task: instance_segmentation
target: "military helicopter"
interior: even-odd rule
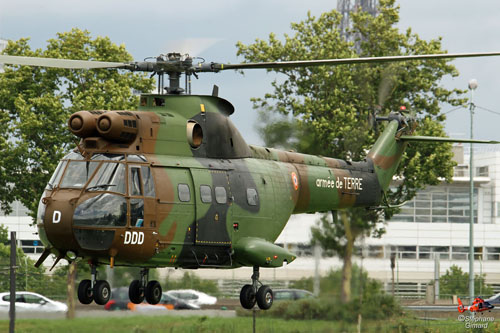
[[[131,282],[129,292],[130,302],[158,304],[162,294],[160,282],[148,279],[149,268],[165,267],[230,269],[245,266],[253,267],[251,283],[243,286],[240,293],[240,304],[247,309],[254,308],[269,309],[273,302],[273,290],[259,281],[259,268],[278,267],[295,260],[297,256],[274,243],[292,214],[324,212],[353,207],[378,207],[385,202],[383,198],[409,141],[435,141],[497,143],[492,141],[468,140],[413,136],[417,121],[410,115],[397,111],[377,120],[389,122],[364,160],[356,162],[284,151],[247,144],[229,118],[235,109],[230,102],[218,96],[218,90],[215,86],[212,95],[191,95],[190,77],[200,73],[236,70],[335,65],[500,55],[496,53],[442,54],[300,61],[229,64],[206,62],[194,63],[194,57],[171,52],[152,61],[124,63],[23,57],[0,55],[0,63],[22,65],[80,69],[116,68],[156,73],[158,77],[158,93],[142,94],[137,111],[121,110],[117,111],[87,110],[76,112],[68,120],[69,130],[81,139],[76,148],[61,160],[47,186],[39,204],[37,222],[40,238],[46,248],[35,266],[40,266],[50,253],[70,261],[84,257],[91,267],[91,278],[82,280],[78,287],[79,302],[105,304],[111,295],[108,281],[98,279],[98,265],[142,267],[139,278]],[[185,77],[185,88],[180,87],[181,75]],[[168,77],[169,85],[164,88],[164,74]]]

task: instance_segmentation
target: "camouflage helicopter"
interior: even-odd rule
[[[192,57],[173,52],[150,61],[124,63],[24,57],[0,55],[0,63],[22,65],[80,69],[114,68],[158,73],[158,93],[142,94],[137,111],[122,110],[114,111],[93,110],[75,112],[68,120],[69,130],[81,139],[77,147],[61,160],[47,186],[39,204],[37,222],[40,238],[46,248],[35,266],[40,266],[50,253],[69,261],[85,258],[91,267],[91,278],[82,280],[78,287],[79,302],[105,304],[111,295],[108,281],[98,279],[97,268],[101,265],[142,267],[140,277],[130,283],[129,296],[132,303],[141,303],[144,299],[151,304],[159,303],[162,293],[160,282],[148,279],[149,268],[164,267],[229,269],[245,266],[253,267],[251,283],[243,286],[240,293],[240,304],[247,309],[254,308],[269,309],[273,302],[273,290],[259,281],[259,267],[279,267],[294,260],[297,256],[274,243],[292,214],[332,211],[352,207],[378,207],[385,203],[383,198],[409,141],[434,141],[496,143],[492,141],[468,140],[413,136],[417,121],[411,116],[397,111],[379,119],[389,123],[364,160],[356,162],[284,151],[247,144],[228,117],[235,111],[231,103],[219,97],[215,86],[212,95],[191,95],[190,76],[203,72],[384,62],[500,55],[496,53],[445,54],[302,61],[230,64],[200,62],[195,64]],[[181,75],[186,79],[186,88],[180,88]],[[169,78],[169,87],[164,87],[164,74]]]

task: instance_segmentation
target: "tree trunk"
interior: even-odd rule
[[[351,288],[352,266],[352,257],[355,237],[353,236],[348,215],[346,211],[341,211],[341,218],[344,225],[346,240],[347,240],[344,253],[343,260],[342,276],[341,297],[341,302],[345,304],[351,300]]]
[[[67,318],[72,320],[75,316],[75,290],[76,268],[76,263],[74,260],[69,266],[68,272],[67,287],[67,303],[68,307]]]

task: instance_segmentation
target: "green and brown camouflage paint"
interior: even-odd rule
[[[103,154],[124,156],[119,162],[100,161],[100,163],[123,163],[127,170],[123,194],[116,194],[113,188],[102,188],[95,191],[77,190],[60,186],[48,187],[40,203],[38,225],[42,241],[47,249],[62,256],[71,251],[96,263],[150,267],[174,267],[197,268],[207,267],[232,268],[243,266],[278,267],[295,260],[295,255],[274,244],[292,214],[322,212],[345,208],[378,206],[400,161],[405,145],[397,136],[412,133],[411,129],[395,115],[364,161],[354,162],[248,145],[228,117],[235,110],[227,100],[212,96],[142,95],[138,111],[80,111],[69,119],[69,128],[83,139],[76,150],[86,163]],[[87,225],[76,225],[73,220],[75,212],[85,202],[96,200],[106,195],[119,197],[127,208],[117,227],[86,221]],[[154,180],[154,195],[133,194],[131,188],[130,169],[143,167],[141,180],[150,169]],[[144,201],[143,226],[135,227],[131,212],[133,204]],[[210,192],[210,200],[201,193],[202,187]]]

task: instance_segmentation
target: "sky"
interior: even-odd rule
[[[255,0],[251,1],[235,0],[217,0],[207,1],[193,0],[175,1],[88,0],[84,1],[68,0],[0,0],[0,38],[17,40],[22,37],[30,37],[32,48],[45,47],[47,39],[54,38],[57,32],[69,31],[73,27],[89,30],[93,36],[109,36],[114,43],[123,44],[136,60],[177,50],[183,45],[191,50],[189,54],[203,57],[208,61],[227,63],[236,63],[244,60],[237,57],[235,44],[240,41],[246,44],[252,43],[256,38],[266,39],[271,31],[279,36],[291,32],[290,23],[305,19],[309,10],[314,16],[336,8],[336,0]],[[500,38],[499,1],[487,0],[473,2],[462,0],[400,0],[400,29],[410,28],[426,40],[442,37],[444,49],[454,52],[500,51]],[[213,83],[219,85],[219,96],[232,102],[237,111],[231,117],[249,144],[263,144],[255,129],[256,111],[252,109],[251,97],[261,97],[272,89],[270,84],[277,75],[263,70],[252,70],[243,75],[230,71],[214,74],[208,73],[193,81],[193,93],[210,95]],[[461,75],[456,78],[448,78],[443,81],[445,87],[466,89],[469,79],[476,78],[479,85],[474,94],[474,103],[484,109],[477,109],[474,115],[474,138],[500,140],[500,105],[500,57],[491,58],[453,60]],[[446,129],[450,136],[469,138],[470,115],[468,110],[462,109],[448,114]],[[453,108],[448,105],[442,105],[443,113]]]

